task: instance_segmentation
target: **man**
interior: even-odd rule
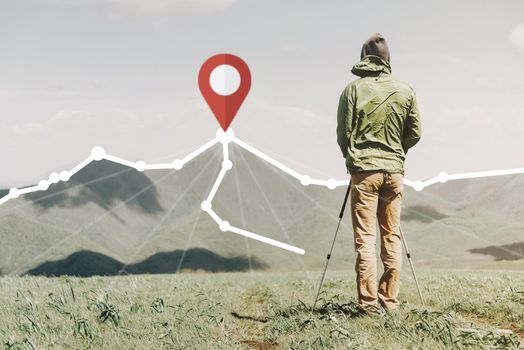
[[[340,97],[337,120],[337,140],[346,162],[347,169],[351,176],[351,206],[355,248],[357,255],[356,265],[359,306],[363,314],[380,312],[379,304],[387,311],[392,311],[398,308],[399,304],[398,298],[402,248],[399,230],[405,154],[419,141],[421,134],[420,119],[414,91],[406,84],[391,77],[390,55],[388,46],[384,38],[379,34],[375,34],[364,43],[361,52],[361,61],[354,65],[351,72],[360,78],[353,81],[344,89]],[[376,218],[380,227],[381,249],[380,256],[384,266],[384,272],[380,279],[377,291],[377,261],[375,252],[376,240]]]

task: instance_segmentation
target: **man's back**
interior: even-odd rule
[[[391,173],[403,173],[405,154],[409,148],[413,146],[420,137],[420,124],[418,110],[414,91],[406,84],[394,78],[391,74],[390,64],[377,56],[368,55],[353,67],[352,72],[360,77],[349,84],[344,90],[340,98],[338,114],[338,140],[343,152],[347,149],[346,164],[350,173],[379,170]]]

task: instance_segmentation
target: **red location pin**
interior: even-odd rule
[[[241,105],[250,90],[251,82],[251,74],[248,66],[240,57],[230,54],[217,54],[207,59],[200,68],[198,80],[200,90],[203,96],[223,130],[226,131],[233,120]]]

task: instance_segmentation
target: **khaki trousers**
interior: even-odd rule
[[[351,203],[355,248],[357,255],[356,265],[358,298],[359,305],[364,310],[379,303],[388,310],[395,310],[398,306],[399,280],[401,269],[402,249],[399,229],[403,183],[403,175],[372,171],[368,172],[356,173],[351,175]],[[377,218],[379,223],[381,243],[381,259],[384,266],[384,271],[380,279],[377,291],[376,227]]]

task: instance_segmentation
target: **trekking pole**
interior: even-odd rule
[[[338,223],[334,237],[326,262],[320,282],[313,307],[313,311],[314,310],[323,284],[324,279],[333,250],[338,233],[341,223],[347,202],[351,187],[351,181],[350,181],[346,192],[341,210],[339,215],[339,219]]]
[[[415,271],[414,266],[411,259],[411,255],[409,251],[401,225],[399,223],[399,230],[401,235],[401,239],[403,243],[409,263],[416,285],[417,290],[421,301],[422,306],[425,306],[424,300],[421,291]]]

